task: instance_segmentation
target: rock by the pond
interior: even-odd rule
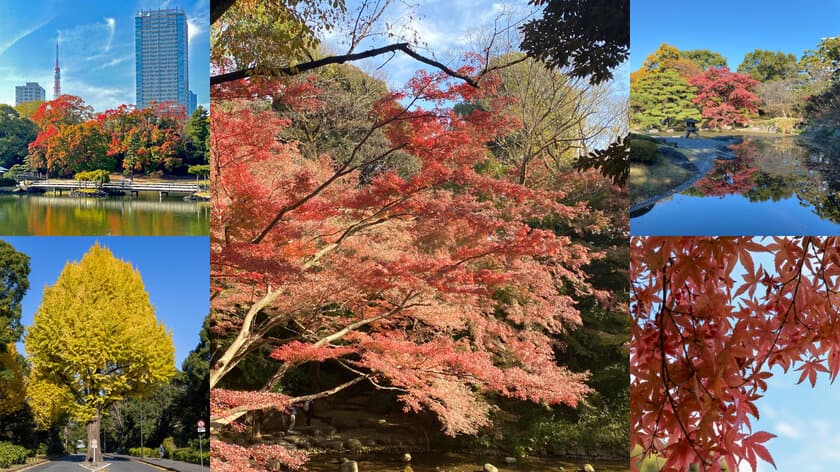
[[[409,463],[412,459],[412,456],[408,453],[404,453],[402,457],[403,462]]]
[[[506,464],[515,464],[517,461],[515,457],[513,457],[507,456],[509,457],[505,457],[504,460]]]
[[[346,458],[342,458],[343,462],[339,466],[339,472],[359,472],[358,464],[354,461],[350,461]]]
[[[363,445],[361,441],[355,438],[350,438],[345,442],[345,446],[352,451],[358,451],[362,449]]]
[[[484,472],[498,472],[498,468],[493,465],[489,463],[485,463],[483,469]]]
[[[581,472],[595,472],[595,471],[594,467],[590,464],[586,464],[582,467]]]

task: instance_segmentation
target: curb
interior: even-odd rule
[[[26,465],[20,468],[10,469],[10,472],[24,472],[47,463],[51,461],[48,460],[44,460],[42,461],[34,464]]]
[[[128,459],[133,462],[142,463],[142,464],[157,468],[157,469],[175,472],[181,472],[177,469],[175,469],[169,468],[164,466],[149,462],[140,458],[132,458]]]

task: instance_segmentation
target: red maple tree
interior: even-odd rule
[[[478,110],[462,117],[452,111],[451,104],[493,95],[499,79],[486,74],[479,89],[443,75],[420,73],[402,91],[385,95],[370,112],[374,122],[352,150],[340,159],[329,155],[304,158],[295,143],[277,138],[289,122],[268,111],[254,111],[253,98],[269,92],[284,106],[315,109],[330,105],[318,100],[318,90],[281,81],[258,83],[258,93],[248,82],[213,91],[228,98],[247,97],[251,102],[230,101],[214,110],[211,136],[213,329],[218,338],[227,340],[211,363],[211,422],[218,426],[234,424],[245,412],[331,395],[360,382],[397,392],[405,411],[430,411],[436,415],[445,434],[473,433],[490,424],[491,405],[486,394],[552,404],[575,405],[588,390],[584,376],[556,365],[553,336],[581,322],[570,293],[591,291],[580,268],[593,257],[586,248],[552,232],[531,227],[525,221],[550,215],[571,221],[587,212],[584,204],[572,206],[559,203],[564,193],[532,189],[476,171],[488,155],[487,144],[518,125],[515,119]],[[326,362],[347,372],[349,380],[322,392],[299,396],[271,393],[289,370],[308,362]],[[258,393],[224,390],[224,379],[246,355],[268,342],[273,346],[270,357],[277,361],[277,371]],[[217,441],[212,446],[218,470],[249,470],[265,466],[265,450],[247,452]],[[388,159],[412,160],[413,168],[388,167],[362,178],[363,170]],[[300,457],[273,445],[279,461],[292,468],[300,467]],[[385,133],[385,145],[374,152],[364,146],[378,133]],[[270,330],[289,326],[284,339],[265,339]],[[458,72],[473,75],[476,69],[465,67]]]
[[[807,380],[813,386],[820,372],[834,380],[840,372],[840,325],[837,321],[840,302],[840,240],[836,238],[671,238],[632,238],[631,243],[631,316],[631,446],[668,459],[663,470],[684,472],[694,463],[702,470],[721,471],[723,463],[733,472],[744,459],[755,470],[757,458],[774,463],[764,443],[775,436],[764,431],[752,431],[751,418],[759,418],[758,400],[764,395],[773,366],[801,371],[800,382]],[[639,464],[634,460],[631,468],[638,471]]]
[[[758,147],[753,141],[745,141],[739,144],[734,144],[729,146],[737,156],[735,160],[717,161],[713,169],[693,186],[705,196],[720,196],[739,194],[744,194],[754,187],[753,176],[758,170],[754,163],[758,153]]]
[[[759,83],[748,75],[732,72],[726,67],[712,67],[701,74],[690,77],[689,83],[698,88],[693,102],[702,107],[701,116],[706,119],[706,126],[713,128],[728,126],[744,126],[749,123],[750,116],[757,114],[761,99],[753,92]]]

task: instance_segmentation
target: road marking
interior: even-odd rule
[[[107,463],[98,468],[88,467],[87,465],[79,464],[78,465],[83,468],[90,471],[97,471],[102,470],[110,466],[112,464],[108,463]]]

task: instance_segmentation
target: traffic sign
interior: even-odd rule
[[[90,445],[91,449],[95,449],[98,448],[98,442],[96,439],[92,439]]]
[[[205,426],[206,426],[205,422],[202,420],[198,420],[197,425],[197,432],[202,433],[206,432],[206,430]]]

